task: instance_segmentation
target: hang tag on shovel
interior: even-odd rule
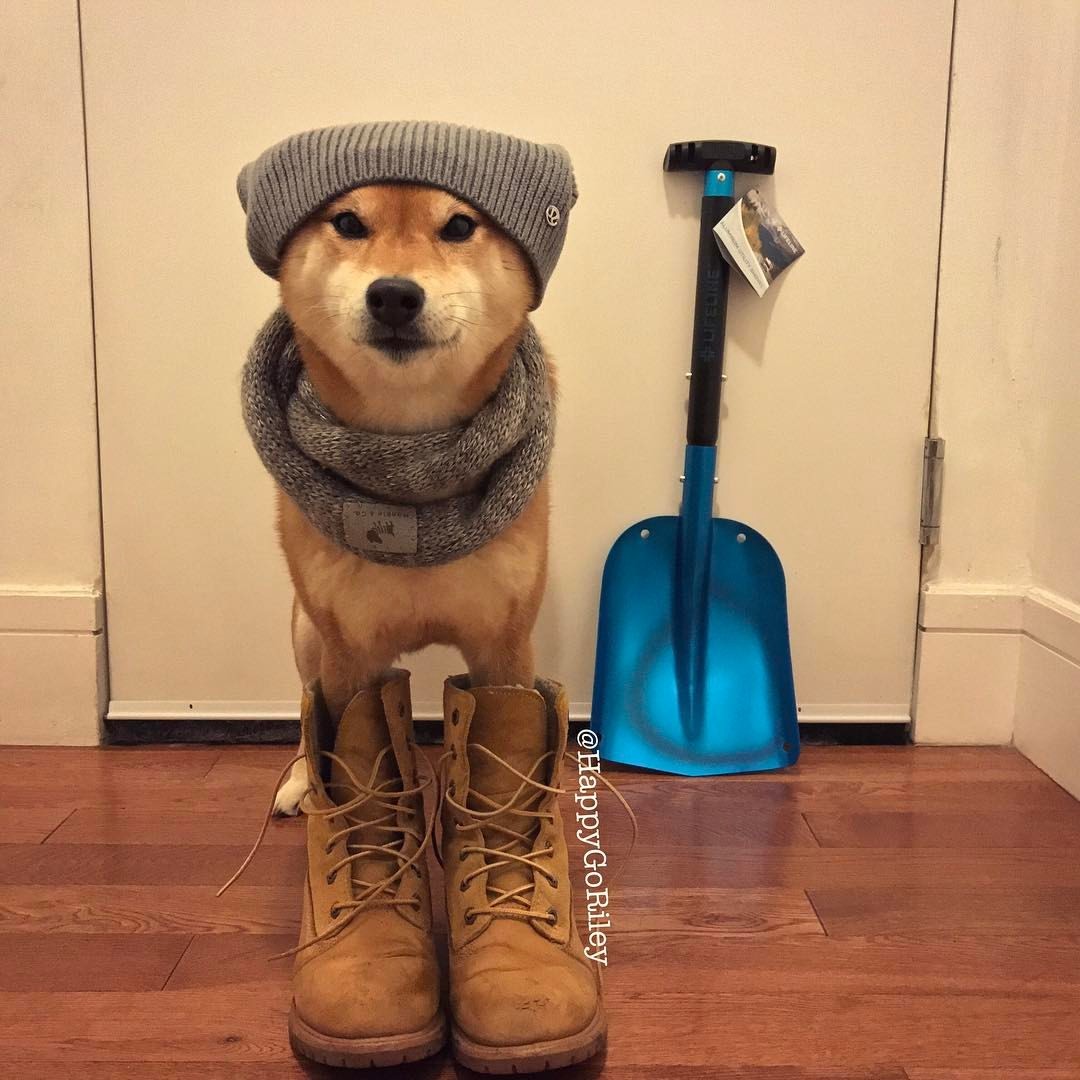
[[[778,213],[767,204],[756,188],[746,193],[716,225],[713,231],[720,249],[726,260],[742,274],[761,297],[780,273],[805,253],[804,249]]]

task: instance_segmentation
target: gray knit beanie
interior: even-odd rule
[[[577,191],[568,154],[561,146],[537,144],[515,137],[452,124],[429,122],[376,122],[325,128],[294,135],[272,146],[239,172],[237,191],[247,215],[247,244],[256,266],[276,278],[285,244],[298,226],[322,205],[350,190],[364,185],[389,182],[417,183],[444,189],[474,205],[519,244],[529,259],[537,281],[537,307],[563,247],[569,213],[576,200]]]

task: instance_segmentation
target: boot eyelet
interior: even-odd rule
[[[550,884],[552,888],[557,890],[559,887],[559,880],[558,876],[555,876],[550,879]]]
[[[422,876],[422,872],[418,866],[414,864],[411,868],[416,876],[416,877],[421,878]]]
[[[467,891],[469,886],[465,880],[462,880],[459,886],[461,892],[463,893]]]
[[[456,784],[452,781],[448,786],[447,793],[450,797],[454,797],[456,794]]]
[[[551,924],[554,928],[558,923],[558,911],[553,907],[548,909],[548,914],[550,917]]]
[[[459,853],[459,861],[464,862],[468,857],[467,852],[463,851]]]
[[[336,879],[336,871],[326,874],[326,884],[329,886],[333,885]]]
[[[330,909],[330,916],[331,920],[335,920],[340,916],[341,910],[337,904],[333,904]]]
[[[459,709],[454,709],[451,713],[451,723],[456,726],[459,722],[460,718]]]
[[[476,918],[476,913],[471,909],[467,909],[464,915],[464,920],[467,925],[473,925]]]
[[[399,717],[404,717],[405,713],[405,707],[404,703],[399,703],[398,709],[398,713]]]
[[[456,747],[452,746],[451,749],[451,756],[452,760],[456,761],[458,756],[457,752]]]

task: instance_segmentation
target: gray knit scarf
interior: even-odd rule
[[[251,348],[242,378],[243,417],[263,464],[314,525],[334,543],[372,562],[401,566],[430,566],[460,558],[492,540],[522,512],[547,468],[553,443],[554,413],[543,350],[530,323],[494,396],[466,423],[442,430],[412,434],[390,434],[360,430],[342,425],[318,398],[307,378],[287,315],[280,308],[266,322]],[[444,491],[462,488],[464,494],[440,498]]]

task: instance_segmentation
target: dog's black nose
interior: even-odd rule
[[[388,277],[376,280],[369,287],[366,294],[367,307],[373,318],[384,325],[396,329],[404,326],[414,320],[423,307],[425,296],[424,289],[408,278]]]

